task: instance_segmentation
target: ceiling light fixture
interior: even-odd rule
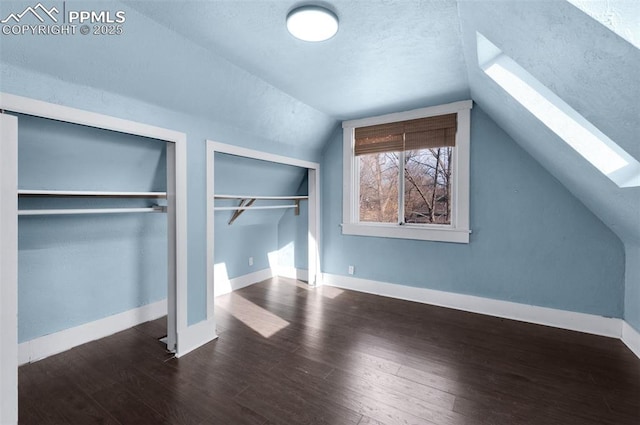
[[[287,16],[286,22],[288,31],[295,37],[303,41],[316,42],[324,41],[333,37],[338,32],[338,18],[333,12],[323,7],[307,5],[293,9]]]

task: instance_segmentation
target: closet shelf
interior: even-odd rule
[[[307,200],[309,196],[267,196],[245,195],[228,195],[218,194],[213,196],[215,199],[238,200],[240,201],[239,205],[235,207],[213,207],[214,211],[234,211],[233,215],[228,223],[230,225],[246,210],[253,210],[282,209],[295,208],[295,216],[299,215],[300,200]],[[280,205],[252,206],[258,200],[292,200],[296,203],[292,205]]]
[[[214,211],[223,211],[227,210],[230,211],[255,209],[255,210],[278,209],[296,208],[299,206],[294,204],[295,205],[280,205],[258,206],[248,206],[226,207],[214,207]]]
[[[18,196],[34,196],[42,197],[40,196],[63,197],[99,197],[122,198],[166,198],[166,192],[126,192],[104,191],[78,191],[56,190],[26,190],[22,189],[18,191]]]
[[[308,199],[308,196],[267,196],[245,195],[225,195],[219,194],[221,195],[214,195],[215,199],[233,199],[240,200],[244,199],[267,200],[303,200]]]
[[[108,214],[131,213],[149,213],[166,212],[166,207],[162,206],[152,206],[154,207],[136,208],[110,208],[88,209],[42,209],[22,210],[18,210],[18,216],[24,216],[49,215],[67,215],[90,214]]]

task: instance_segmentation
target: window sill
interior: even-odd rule
[[[441,228],[443,229],[428,227],[430,228],[405,225],[406,226],[381,224],[344,223],[342,226],[342,233],[346,235],[352,235],[373,237],[394,238],[420,240],[468,244],[471,231],[467,229]]]

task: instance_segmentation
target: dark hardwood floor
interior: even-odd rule
[[[220,338],[179,359],[172,358],[157,339],[165,334],[164,320],[154,321],[19,368],[19,412],[21,424],[173,424],[226,424],[237,425],[286,424],[393,425],[397,424],[612,425],[640,425],[640,361],[618,340],[523,323],[326,287],[314,291],[287,278],[269,280],[218,298],[216,313]]]

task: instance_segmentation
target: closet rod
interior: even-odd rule
[[[245,199],[268,200],[299,200],[308,199],[308,196],[266,196],[244,195],[225,195],[219,194],[221,195],[214,195],[215,199]]]
[[[66,215],[89,214],[106,214],[129,213],[166,212],[166,207],[160,206],[153,206],[155,207],[137,208],[114,208],[92,209],[45,209],[23,210],[18,210],[18,215],[21,216],[50,215]]]
[[[297,208],[297,205],[273,205],[271,206],[248,206],[226,207],[214,207],[215,212],[216,211],[233,210],[251,210],[256,209],[254,210],[263,209],[276,209],[293,208]]]
[[[81,197],[111,197],[134,198],[166,198],[166,192],[126,192],[104,191],[79,191],[57,190],[28,190],[22,189],[17,191],[19,196],[45,196],[72,197],[76,196]]]

